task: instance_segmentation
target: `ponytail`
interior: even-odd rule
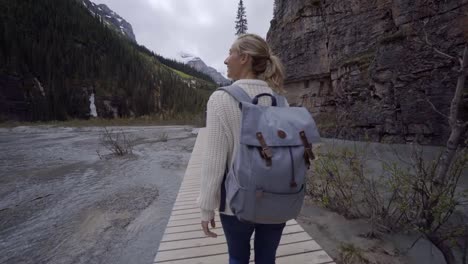
[[[278,93],[283,93],[286,91],[283,89],[284,75],[284,69],[282,64],[280,60],[277,56],[273,55],[271,55],[267,63],[267,66],[263,74],[263,78],[274,91]]]

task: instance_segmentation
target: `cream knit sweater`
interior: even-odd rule
[[[231,166],[233,157],[237,151],[240,139],[240,133],[241,113],[238,102],[228,94],[222,91],[215,91],[211,96],[207,104],[207,114],[206,129],[207,143],[202,161],[200,197],[199,195],[198,201],[201,211],[201,220],[208,221],[214,218],[214,211],[219,208],[220,200],[220,191],[227,160]],[[271,89],[265,81],[253,79],[243,79],[235,82],[234,84],[239,86],[247,92],[251,98],[261,93],[272,93]],[[271,104],[271,99],[268,97],[262,97],[258,100],[260,105],[266,105]],[[232,215],[232,211],[226,202],[226,209],[224,214]]]

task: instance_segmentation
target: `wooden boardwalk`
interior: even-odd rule
[[[199,209],[195,203],[199,193],[199,186],[201,170],[201,161],[203,149],[206,141],[204,129],[201,129],[199,133],[181,186],[166,229],[158,250],[154,263],[160,263],[169,264],[173,263],[182,264],[219,264],[228,263],[227,247],[218,214],[216,218],[217,227],[213,231],[218,234],[218,238],[210,238],[206,237],[201,229]],[[284,230],[280,245],[277,252],[277,264],[330,264],[334,262],[328,255],[303,229],[295,220],[290,220]],[[253,264],[253,250],[250,257]]]

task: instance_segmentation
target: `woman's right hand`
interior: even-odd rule
[[[206,236],[214,238],[218,237],[217,236],[217,234],[209,230],[209,225],[211,222],[211,227],[214,228],[216,227],[215,219],[214,218],[210,220],[212,221],[201,221],[201,225],[204,232]]]

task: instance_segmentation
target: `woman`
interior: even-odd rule
[[[216,91],[211,96],[207,105],[207,122],[206,127],[208,140],[203,159],[201,187],[200,196],[198,202],[201,209],[201,225],[206,235],[210,237],[218,236],[208,229],[210,224],[215,228],[215,208],[219,207],[222,182],[226,167],[232,165],[232,157],[236,154],[236,149],[239,144],[241,113],[238,102],[224,91]],[[232,45],[229,51],[229,55],[224,62],[227,66],[228,78],[236,80],[234,84],[240,86],[252,98],[262,93],[282,92],[283,75],[283,67],[279,59],[273,55],[268,45],[264,39],[254,34],[246,34],[240,36]],[[219,213],[221,220],[228,246],[230,264],[249,263],[250,253],[250,238],[255,230],[255,240],[254,244],[255,256],[255,264],[268,264],[275,263],[276,252],[285,224],[252,224],[241,222],[234,216],[226,202],[225,210]],[[260,105],[271,105],[271,99],[267,97],[261,97],[259,101]]]

